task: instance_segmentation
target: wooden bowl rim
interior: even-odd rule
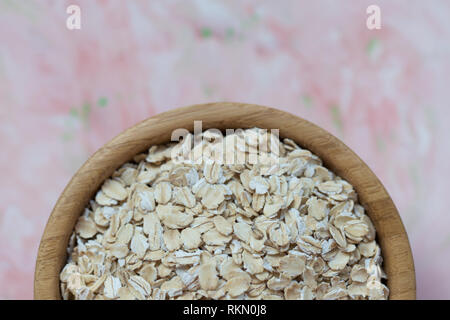
[[[148,118],[127,129],[108,142],[94,153],[80,168],[74,175],[61,194],[54,207],[46,225],[39,247],[35,269],[34,286],[34,299],[60,299],[59,284],[59,273],[48,269],[60,270],[61,256],[66,252],[56,251],[54,243],[58,243],[62,237],[68,238],[73,229],[60,231],[55,222],[63,217],[72,217],[64,214],[68,200],[81,196],[89,191],[80,191],[80,185],[79,176],[88,177],[90,171],[95,164],[105,160],[104,156],[109,154],[113,151],[118,150],[118,154],[124,153],[120,149],[126,144],[132,144],[131,137],[143,134],[158,123],[174,121],[181,116],[185,116],[187,120],[179,120],[189,126],[189,121],[200,120],[207,114],[217,118],[213,122],[220,124],[225,115],[229,115],[234,112],[245,118],[250,114],[260,114],[259,122],[269,123],[278,120],[282,120],[287,124],[280,129],[280,137],[288,137],[295,135],[289,128],[298,128],[312,130],[311,141],[317,138],[325,146],[333,146],[332,151],[341,158],[348,157],[355,168],[348,169],[341,163],[336,165],[338,160],[329,161],[327,154],[320,150],[318,146],[306,143],[300,143],[294,139],[298,144],[310,150],[324,160],[324,164],[334,172],[351,183],[359,195],[365,187],[354,184],[354,180],[367,179],[370,187],[378,197],[385,197],[383,207],[388,207],[382,215],[382,219],[389,219],[389,224],[396,230],[389,238],[395,245],[381,243],[383,257],[389,253],[389,259],[393,259],[395,263],[389,271],[396,274],[399,280],[390,278],[388,284],[391,294],[390,299],[416,299],[416,284],[413,258],[407,234],[398,212],[393,202],[383,185],[367,165],[349,148],[340,140],[322,128],[304,119],[284,111],[264,106],[254,104],[231,102],[216,102],[211,103],[192,105],[174,109]],[[368,211],[368,215],[372,218],[373,213],[383,210],[377,206],[382,199],[378,199],[372,203],[366,200],[370,205],[372,212]],[[115,168],[104,169],[111,173],[103,174],[106,178],[117,168],[134,156],[137,153],[121,156],[129,159],[119,164],[115,163]],[[239,128],[239,117],[235,116],[235,128]],[[100,186],[102,181],[95,181],[89,182]],[[385,232],[377,229],[377,235]],[[203,130],[212,127],[206,125]],[[146,136],[145,140],[154,138]],[[168,142],[171,138],[161,140]],[[80,211],[75,221],[82,212]],[[270,115],[270,119],[264,118]]]

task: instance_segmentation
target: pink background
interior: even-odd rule
[[[291,112],[315,123],[336,135],[355,151],[377,174],[396,203],[409,234],[416,266],[418,298],[450,299],[450,277],[447,272],[450,261],[450,215],[448,209],[450,139],[448,134],[450,90],[450,1],[444,1],[218,1],[75,1],[30,1],[0,0],[0,299],[32,299],[34,265],[39,241],[49,214],[59,195],[77,168],[99,147],[126,128],[154,114],[184,105],[223,100],[263,104]],[[82,9],[82,29],[71,31],[65,28],[66,6],[77,3]],[[382,29],[373,31],[366,29],[366,9],[369,4],[379,4],[382,14]]]

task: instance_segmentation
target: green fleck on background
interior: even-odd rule
[[[235,34],[235,30],[232,28],[227,28],[225,32],[225,35],[227,39],[229,39],[233,38]]]
[[[376,139],[376,144],[377,150],[381,151],[379,152],[384,152],[386,149],[386,144],[385,139],[381,138],[383,137],[377,136]]]
[[[100,97],[97,102],[97,105],[100,107],[106,107],[108,104],[108,99],[105,97]]]
[[[209,28],[205,27],[201,29],[201,36],[204,38],[208,38],[212,36],[212,30]]]
[[[330,107],[331,119],[332,117],[332,122],[335,128],[342,134],[343,132],[343,124],[339,107],[337,105],[333,105]]]
[[[308,109],[313,107],[313,101],[311,96],[306,94],[302,96],[302,101],[305,107],[308,108]]]
[[[369,57],[370,58],[374,60],[377,59],[377,58],[381,52],[382,47],[381,46],[381,41],[376,38],[372,38],[367,44],[366,48],[366,52]]]

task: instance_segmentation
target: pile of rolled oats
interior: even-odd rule
[[[137,155],[132,163],[125,164],[106,180],[77,223],[68,247],[69,259],[60,274],[62,298],[67,299],[387,299],[389,290],[381,281],[386,277],[381,268],[382,260],[380,249],[375,240],[375,229],[362,207],[352,186],[322,166],[321,160],[309,151],[301,148],[289,139],[280,140],[273,134],[261,129],[253,128],[229,134],[222,141],[214,131],[203,132],[201,143],[191,148],[196,136],[188,135],[182,142],[150,147],[149,153]],[[236,159],[242,156],[245,161],[220,161],[215,156],[223,145],[227,146],[225,154]],[[251,162],[247,159],[252,152],[265,161]],[[193,155],[198,146],[202,147],[201,160]],[[261,148],[266,142],[271,148]]]

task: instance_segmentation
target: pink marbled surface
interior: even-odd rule
[[[58,1],[28,1],[0,0],[0,169],[0,299],[32,299],[34,265],[39,241],[49,214],[59,195],[75,171],[95,150],[124,129],[145,118],[168,109],[191,104],[224,100],[256,103],[276,107],[305,118],[325,128],[343,140],[375,171],[396,203],[409,234],[416,266],[418,298],[450,298],[450,277],[447,270],[450,263],[450,218],[447,201],[450,146],[447,130],[449,121],[450,45],[450,3],[446,1],[304,1]],[[82,30],[70,31],[65,28],[66,8],[70,4],[80,4],[82,11]],[[377,3],[382,9],[382,30],[370,31],[365,27],[366,6]]]

